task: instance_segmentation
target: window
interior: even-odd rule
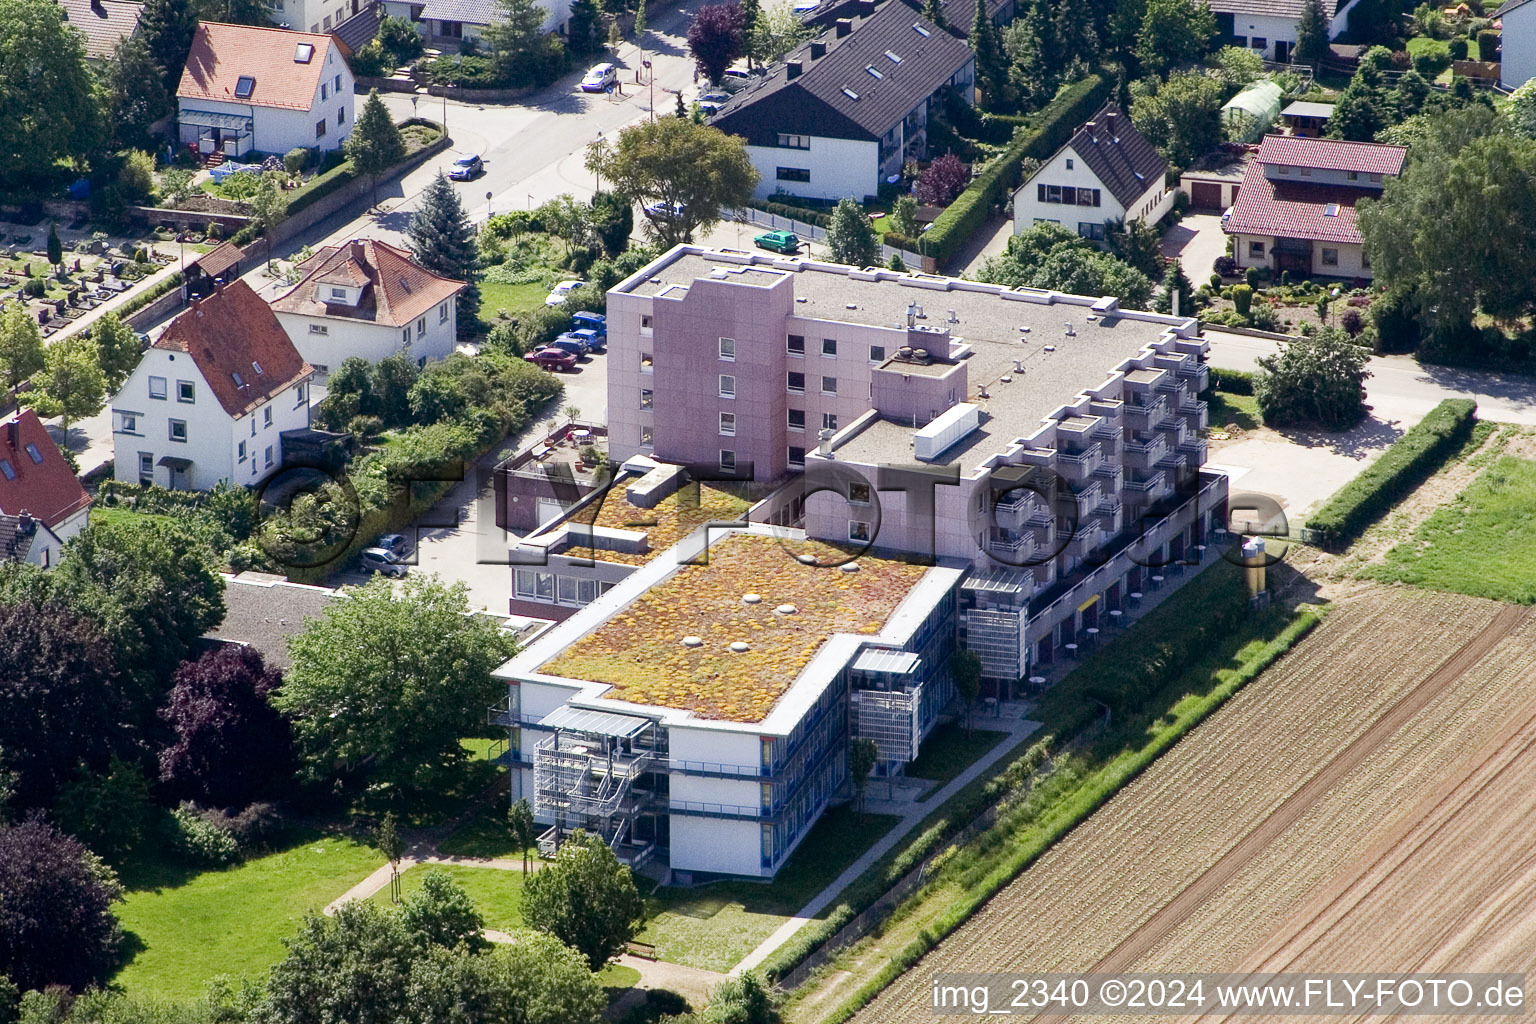
[[[822,344],[821,355],[835,357],[837,354],[837,340],[824,337]]]
[[[653,429],[648,426],[642,426],[640,433],[640,446],[643,448],[653,448]]]
[[[807,150],[810,148],[810,141],[809,137],[801,135],[780,133],[778,136],[778,146],[782,148],[787,148]]]
[[[328,335],[328,326],[319,324],[310,324],[308,329],[310,334],[319,335]]]
[[[325,119],[317,120],[315,127],[315,138],[321,138],[326,135],[327,127],[327,123]]]
[[[137,413],[122,412],[117,414],[119,418],[119,423],[118,432],[129,434],[138,434]]]
[[[314,49],[313,43],[298,43],[295,48],[294,63],[307,64],[312,60]]]
[[[346,301],[347,297],[347,289],[340,287],[331,287],[329,290],[330,298],[334,300]]]
[[[1329,248],[1325,247],[1321,249],[1321,265],[1327,267],[1337,267],[1339,264],[1339,252],[1337,248]]]
[[[597,581],[565,576],[559,576],[558,581],[558,601],[562,604],[584,606],[591,603],[597,596]]]
[[[520,569],[515,572],[515,590],[518,597],[528,598],[550,602],[555,599],[555,574],[548,572],[541,572],[534,570]]]
[[[153,454],[148,452],[139,452],[139,482],[142,487],[153,483],[154,469]]]
[[[241,440],[238,444],[237,448],[238,462],[243,463],[247,460],[247,441]]]
[[[418,319],[416,326],[416,333],[418,337],[422,336],[425,334],[427,327],[427,318],[423,316]]]
[[[867,505],[871,504],[871,497],[869,485],[865,483],[850,484],[848,496],[849,502],[854,504]]]
[[[883,362],[886,358],[886,351],[884,346],[871,345],[869,349],[869,358],[871,362],[878,363]]]
[[[1268,42],[1267,37],[1252,37],[1250,41],[1251,48],[1255,50],[1264,50],[1268,48]]]
[[[642,336],[651,336],[653,329],[653,317],[650,315],[641,315],[640,327]]]
[[[1082,206],[1091,206],[1096,207],[1100,205],[1099,199],[1100,193],[1098,189],[1079,188],[1077,191],[1077,205]]]
[[[1044,203],[1058,203],[1073,205],[1099,207],[1101,203],[1101,189],[1051,185],[1041,183],[1037,185],[1037,201]]]
[[[804,431],[805,427],[805,411],[798,409],[790,409],[787,411],[788,423],[788,429]]]
[[[1359,178],[1359,172],[1351,170],[1346,173],[1347,180],[1352,181],[1357,181]]]
[[[168,431],[169,441],[184,443],[188,440],[187,422],[183,420],[172,419],[168,421]]]
[[[167,398],[168,390],[168,383],[166,378],[162,377],[151,376],[148,381],[149,395],[150,399],[156,399],[163,400]]]
[[[734,436],[736,432],[736,414],[723,412],[719,414],[719,434],[727,436]]]
[[[342,87],[342,76],[338,74],[334,76],[333,84],[334,88],[337,93],[340,94]]]
[[[835,395],[837,392],[837,378],[830,376],[822,376],[821,390],[823,394]]]
[[[838,430],[838,422],[836,414],[832,413],[823,413],[822,420],[822,429],[834,431]]]
[[[295,387],[296,401],[296,405],[303,405],[305,401],[305,385],[301,383]]]
[[[249,99],[253,92],[255,83],[254,77],[246,75],[238,76],[235,92],[236,99]]]
[[[341,108],[338,108],[337,117],[337,126],[340,127],[344,125],[345,121],[345,107]]]
[[[1287,176],[1290,174],[1290,167],[1287,165],[1277,165],[1277,171],[1279,175]]]
[[[1065,166],[1067,170],[1074,170],[1074,160],[1071,158],[1067,158],[1065,161]]]
[[[790,393],[803,394],[805,391],[805,373],[790,371],[787,375],[787,388]]]
[[[654,398],[653,391],[649,389],[641,389],[640,406],[641,410],[653,408],[653,402]]]
[[[788,449],[788,465],[795,467],[803,467],[805,462],[806,449],[803,447],[790,446]]]
[[[870,538],[870,525],[868,522],[856,520],[850,520],[849,523],[848,537],[850,541],[863,542],[868,542]]]
[[[272,409],[271,405],[267,405],[263,410],[263,428],[272,426],[273,418]]]
[[[731,375],[719,375],[719,396],[723,398],[734,398],[736,394],[736,378]]]
[[[1261,241],[1249,241],[1249,258],[1263,258],[1265,255],[1265,243]]]
[[[653,372],[653,358],[652,353],[642,351],[640,359],[640,372],[644,374],[649,374]]]
[[[810,170],[806,168],[783,167],[776,167],[776,180],[807,183],[811,180]]]
[[[265,467],[271,467],[274,463],[274,445],[266,445],[264,452],[264,461]]]
[[[1312,168],[1305,166],[1299,168],[1301,176],[1311,176],[1312,172]]]
[[[1062,202],[1061,193],[1061,187],[1058,185],[1042,185],[1037,186],[1037,196],[1041,202],[1058,203]]]
[[[787,352],[792,355],[799,355],[803,356],[805,352],[805,341],[804,336],[796,335],[787,335]]]
[[[1101,222],[1078,222],[1078,232],[1080,236],[1092,240],[1103,240],[1105,236],[1104,224]]]
[[[323,16],[322,24],[324,29],[329,30],[332,25],[332,17],[328,15]]]
[[[177,385],[177,401],[183,403],[195,403],[195,388],[194,383],[190,381],[178,380]]]
[[[14,481],[18,476],[13,465],[8,459],[0,459],[0,474],[3,474],[5,479]]]
[[[734,361],[736,356],[736,343],[734,339],[728,338],[719,338],[719,359],[725,360]]]
[[[448,319],[448,303],[445,302],[440,305],[438,310],[439,314],[439,323],[446,323]]]
[[[329,84],[325,82],[321,82],[321,95],[320,97],[322,101],[329,99]]]
[[[402,344],[408,345],[411,340],[411,328],[408,326],[402,330]]]
[[[719,467],[724,472],[734,473],[736,469],[736,455],[734,451],[730,450],[720,450],[719,455]]]

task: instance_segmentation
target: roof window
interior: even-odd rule
[[[1340,212],[1340,204],[1336,203],[1329,203],[1325,206],[1324,215],[1330,217],[1337,217]]]
[[[264,372],[258,361],[252,361],[252,366],[255,372],[258,376],[263,374]]]
[[[915,22],[912,26],[913,30],[921,36],[928,37],[931,35],[930,31],[919,22]]]
[[[17,477],[16,472],[11,462],[6,459],[0,459],[0,474],[4,475],[5,479],[14,481]]]
[[[314,45],[310,43],[300,43],[296,45],[294,57],[294,63],[307,64],[312,60],[314,49]]]
[[[851,99],[856,101],[860,99],[859,94],[847,87],[843,87],[841,91],[845,95]]]
[[[239,372],[232,372],[231,375],[233,380],[237,386],[237,388],[242,388],[246,386],[244,380]]]
[[[894,63],[899,64],[901,63],[903,58],[892,50],[887,50],[884,55]]]
[[[255,80],[253,76],[243,75],[238,78],[235,90],[235,96],[240,99],[245,99],[250,97],[254,91]]]
[[[43,461],[43,457],[40,451],[36,445],[30,443],[25,446],[26,452],[35,464],[41,464]]]
[[[883,79],[883,73],[872,64],[866,66],[866,72],[877,79]]]

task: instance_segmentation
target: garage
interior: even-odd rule
[[[1211,210],[1218,210],[1223,209],[1223,187],[1220,182],[1194,181],[1191,184],[1191,207],[1196,209]]]

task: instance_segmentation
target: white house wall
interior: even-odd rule
[[[1511,90],[1536,77],[1536,4],[1526,4],[1507,13],[1503,19],[1501,61],[1501,84]]]
[[[273,24],[287,27],[294,30],[315,33],[328,32],[353,16],[353,4],[344,0],[274,0],[268,14]],[[359,12],[363,5],[359,3]]]
[[[760,877],[766,873],[761,866],[761,824],[752,820],[734,820],[672,815],[670,819],[670,865],[673,870],[708,872]]]
[[[850,196],[861,200],[864,196],[877,194],[879,185],[879,147],[876,141],[859,141],[811,137],[809,150],[780,147],[746,146],[747,153],[760,175],[756,196],[760,199],[771,199],[776,190],[802,197],[835,201]],[[810,180],[803,182],[779,180],[776,171],[781,167],[810,170]]]
[[[276,312],[278,320],[304,359],[318,369],[334,370],[345,358],[356,356],[375,363],[402,351],[415,360],[442,360],[454,351],[456,326],[456,302],[451,299],[446,301],[447,313],[444,320],[437,306],[425,313],[426,331],[418,335],[416,321],[410,327],[412,338],[408,344],[402,342],[402,328],[337,317],[308,316],[294,313]],[[321,328],[324,333],[317,333],[313,328]]]
[[[1279,41],[1294,45],[1297,38],[1298,18],[1239,13],[1234,16],[1234,35],[1245,41],[1241,44],[1252,48],[1253,37],[1262,37],[1267,45],[1255,52],[1260,52],[1264,59],[1275,60],[1275,43]]]
[[[1014,233],[1022,233],[1041,220],[1055,222],[1075,232],[1079,230],[1079,223],[1101,224],[1105,221],[1124,218],[1126,210],[1087,166],[1073,148],[1067,146],[1039,169],[1015,194]],[[1100,189],[1101,205],[1097,207],[1041,202],[1037,198],[1039,184]]]

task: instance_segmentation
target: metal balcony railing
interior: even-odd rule
[[[1144,494],[1152,494],[1162,489],[1166,484],[1166,475],[1161,472],[1156,472],[1142,479],[1131,478],[1126,480],[1124,486],[1124,491]]]
[[[991,553],[1016,561],[1031,557],[1035,549],[1035,539],[1027,534],[1013,535],[994,533],[988,539],[988,548]]]

